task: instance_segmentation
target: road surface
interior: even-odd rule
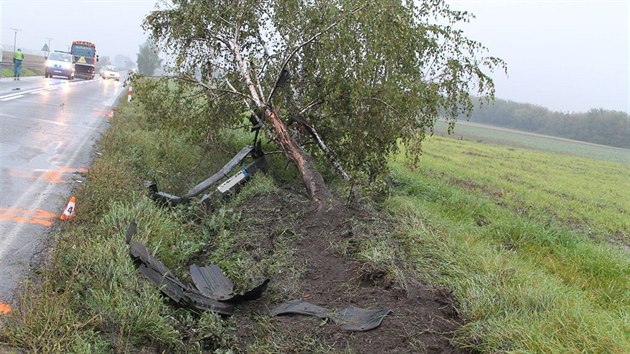
[[[48,243],[52,228],[60,222],[59,217],[72,194],[72,190],[82,181],[94,156],[94,145],[108,125],[113,104],[123,89],[120,82],[96,79],[92,81],[56,79],[45,79],[41,77],[27,77],[15,82],[10,78],[0,78],[0,305],[9,305],[15,302],[15,291],[32,266],[39,263],[41,252]],[[80,211],[80,200],[76,208]]]

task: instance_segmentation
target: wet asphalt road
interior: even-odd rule
[[[123,90],[120,82],[96,79],[90,81],[57,79],[45,79],[41,77],[30,77],[15,82],[10,78],[0,78],[0,305],[14,303],[15,290],[32,265],[37,264],[53,228],[60,222],[59,217],[72,194],[72,190],[83,180],[93,158],[95,143],[109,124],[111,109],[117,97]],[[81,208],[79,199],[77,203],[77,212]]]

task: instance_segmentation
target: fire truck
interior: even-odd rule
[[[82,78],[90,80],[94,78],[95,74],[95,67],[98,60],[98,55],[96,55],[96,47],[94,43],[86,41],[77,40],[72,42],[70,53],[73,55],[73,59],[75,66],[75,77]]]

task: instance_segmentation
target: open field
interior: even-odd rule
[[[478,338],[480,343],[474,347],[482,351],[625,353],[630,351],[630,201],[627,194],[630,189],[630,165],[524,149],[434,136],[426,142],[419,167],[413,168],[402,155],[393,162],[395,191],[386,204],[392,215],[407,226],[407,234],[414,241],[407,243],[418,270],[432,281],[453,288],[468,321],[462,330],[468,338]]]
[[[523,147],[572,155],[597,159],[616,162],[630,163],[630,150],[550,136],[526,132],[505,128],[497,127],[471,122],[459,121],[456,125],[454,132],[451,136],[455,138],[498,144]],[[435,128],[436,135],[447,135],[445,122],[438,121]]]
[[[499,145],[492,145],[441,137],[429,138],[421,162],[423,174],[462,187],[472,192],[479,192],[521,215],[548,223],[560,224],[596,239],[622,242],[630,246],[630,199],[627,194],[630,189],[630,165],[560,154]]]
[[[23,76],[39,75],[43,75],[44,71],[45,58],[42,56],[25,54],[25,59],[23,65]],[[3,51],[3,59],[1,65],[2,77],[8,77],[13,76],[13,66],[12,62],[13,52],[11,51]]]

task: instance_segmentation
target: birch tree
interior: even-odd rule
[[[243,119],[237,114],[247,107],[298,170],[310,198],[322,210],[334,205],[335,200],[313,160],[322,159],[332,164],[342,177],[374,181],[387,170],[386,159],[403,145],[410,154],[417,153],[423,138],[431,132],[437,119],[442,115],[452,127],[460,113],[469,115],[472,109],[471,94],[493,98],[494,86],[489,72],[506,67],[501,59],[489,56],[483,45],[466,37],[456,26],[473,18],[470,13],[452,10],[443,0],[406,1],[396,0],[363,1],[357,0],[324,0],[318,1],[276,0],[172,0],[146,17],[144,26],[161,48],[175,56],[175,64],[183,80],[192,80],[186,74],[201,66],[204,78],[194,81],[206,90],[210,99],[223,102],[213,119],[224,121]]]

